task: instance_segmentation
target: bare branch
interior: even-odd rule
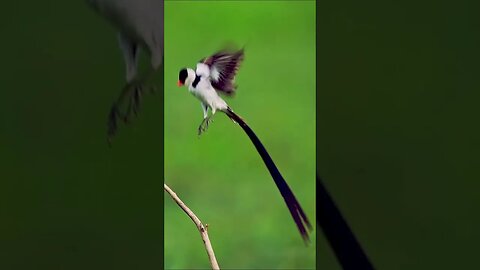
[[[216,270],[220,269],[215,256],[213,248],[209,239],[207,229],[200,220],[180,199],[165,183],[164,188],[169,194],[172,198],[182,209],[192,220],[196,225],[200,233],[206,249],[210,262],[212,269]]]

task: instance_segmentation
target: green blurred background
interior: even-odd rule
[[[317,27],[318,90],[317,117],[317,167],[326,185],[376,267],[383,269],[480,269],[478,250],[480,219],[479,210],[480,202],[479,137],[480,64],[479,1],[400,1],[368,0],[364,1],[344,0],[340,1],[318,1]],[[340,269],[331,258],[329,249],[319,232],[318,269]]]
[[[118,47],[116,31],[82,1],[4,1],[0,10],[0,30],[2,34],[0,80],[0,269],[161,269],[163,265],[163,140],[163,102],[161,94],[145,98],[142,111],[133,126],[121,127],[110,149],[106,140],[106,122],[109,109],[124,83],[124,69],[122,55]],[[161,86],[163,74],[160,70],[155,82]],[[142,67],[149,64],[143,55]]]
[[[243,130],[221,113],[216,114],[208,131],[198,138],[197,128],[203,117],[200,102],[184,88],[177,88],[178,72],[183,67],[194,67],[200,59],[217,51],[227,44],[246,45],[244,62],[239,71],[236,81],[239,87],[235,98],[225,98],[229,105],[246,120],[262,141],[299,200],[311,221],[315,221],[315,1],[166,1],[165,9],[165,181],[204,222],[209,224],[209,234],[220,266],[226,269],[312,269],[315,265],[315,240],[309,247],[305,246],[284,202],[260,157]],[[192,222],[169,197],[165,197],[165,265],[166,269],[208,268],[209,264],[199,233]]]

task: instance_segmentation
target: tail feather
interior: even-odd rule
[[[312,231],[312,227],[307,217],[292,191],[277,168],[267,151],[261,142],[250,127],[246,123],[240,116],[235,113],[228,107],[225,113],[230,119],[239,124],[249,137],[259,153],[271,175],[281,194],[284,199],[298,229],[305,243],[309,243],[309,237],[307,229]]]

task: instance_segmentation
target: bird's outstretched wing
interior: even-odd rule
[[[243,48],[237,51],[224,50],[220,51],[209,57],[200,60],[200,62],[209,66],[210,70],[211,84],[216,90],[228,95],[233,94],[237,86],[234,83],[235,76],[238,70],[240,65],[244,59],[244,50]]]

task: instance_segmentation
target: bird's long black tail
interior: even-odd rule
[[[309,241],[308,230],[312,230],[312,227],[307,217],[296,198],[276,166],[265,148],[253,131],[240,116],[235,113],[228,107],[225,112],[228,117],[239,124],[251,140],[262,158],[272,177],[280,192],[283,197],[303,239],[307,244]]]

